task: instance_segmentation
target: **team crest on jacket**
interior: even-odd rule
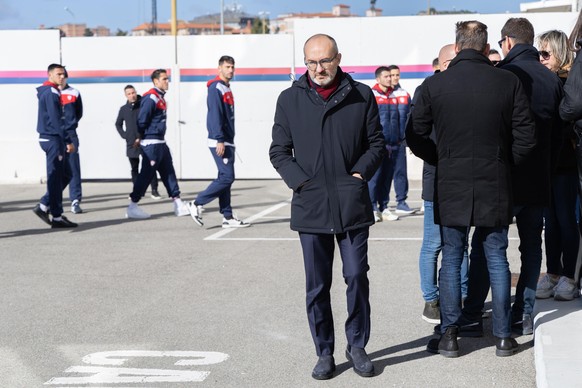
[[[151,159],[150,164],[152,167],[155,166],[156,163],[153,159],[152,161]]]

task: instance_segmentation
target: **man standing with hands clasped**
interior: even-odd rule
[[[306,303],[308,320],[318,359],[311,376],[317,380],[331,379],[335,370],[334,350],[335,340],[330,296],[335,239],[338,245],[343,264],[343,276],[347,286],[348,317],[345,324],[347,343],[346,356],[353,364],[354,371],[362,377],[374,376],[374,367],[365,350],[370,334],[370,316],[367,244],[370,226],[375,222],[366,181],[372,178],[384,154],[384,140],[374,95],[369,87],[354,80],[339,67],[342,57],[335,40],[328,35],[318,34],[308,39],[304,46],[304,56],[307,72],[280,95],[277,103],[270,150],[270,162],[293,192],[291,207],[291,229],[298,232],[303,252],[306,278]]]

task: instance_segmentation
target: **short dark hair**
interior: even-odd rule
[[[534,28],[527,18],[509,18],[501,30],[502,37],[510,37],[514,39],[517,44],[528,44],[533,45],[534,39]]]
[[[388,70],[390,71],[393,70],[400,70],[400,68],[396,65],[392,65],[388,66]]]
[[[161,74],[163,73],[167,74],[167,70],[165,69],[157,69],[153,71],[151,75],[151,79],[152,81],[155,79],[159,79]]]
[[[53,63],[49,65],[47,69],[47,72],[50,72],[55,69],[65,69],[63,65],[54,63]]]
[[[226,55],[222,55],[224,56],[221,56],[218,63],[221,65],[225,62],[230,63],[228,64],[234,65],[235,63],[235,61],[233,57]]]
[[[128,90],[129,89],[134,89],[135,91],[135,87],[133,85],[129,84],[124,87],[124,91]]]
[[[499,52],[495,49],[490,49],[489,54],[490,55],[495,54],[499,54]]]
[[[437,57],[433,59],[432,64],[433,67],[438,67],[439,65],[439,58]]]
[[[382,72],[387,71],[389,72],[389,68],[386,66],[379,66],[375,71],[375,78],[378,78],[381,74]]]
[[[486,25],[476,20],[470,21],[456,22],[456,36],[455,43],[459,51],[465,49],[473,49],[483,53],[487,46],[488,34]]]

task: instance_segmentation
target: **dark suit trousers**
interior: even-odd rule
[[[346,293],[348,317],[345,323],[345,329],[348,345],[364,348],[369,340],[370,328],[369,282],[366,274],[369,269],[367,252],[369,231],[367,227],[339,234],[315,234],[299,232],[303,252],[306,278],[306,304],[308,320],[317,355],[332,355],[334,351],[334,327],[330,296],[330,289],[332,284],[334,248],[334,237],[337,241],[343,264],[342,270],[347,289]]]

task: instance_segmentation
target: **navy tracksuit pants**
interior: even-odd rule
[[[78,138],[74,138],[73,143],[76,149],[74,153],[68,153],[66,157],[69,166],[70,172],[70,181],[68,182],[69,190],[69,198],[71,202],[76,200],[81,201],[82,199],[81,172],[79,150],[79,143]],[[63,190],[66,185],[63,187]]]
[[[219,199],[219,211],[226,218],[232,217],[231,196],[231,187],[235,179],[234,165],[235,159],[235,147],[231,146],[225,146],[225,150],[222,157],[216,156],[216,148],[209,147],[211,153],[214,159],[218,169],[218,177],[203,191],[199,193],[195,201],[196,205],[204,205],[212,201],[217,198]]]
[[[73,139],[73,143],[75,147],[75,153],[69,153],[65,152],[64,157],[65,160],[64,165],[65,170],[62,179],[61,191],[65,189],[69,185],[69,197],[71,202],[75,200],[81,201],[82,197],[81,181],[80,160],[78,152],[78,148],[79,144],[78,139]],[[47,191],[40,201],[43,204],[49,206],[49,192]]]
[[[133,191],[130,195],[132,201],[137,203],[144,195],[157,170],[170,198],[176,198],[180,196],[180,192],[175,171],[173,165],[172,157],[168,146],[164,143],[159,144],[151,144],[146,146],[142,146],[142,153],[143,159],[142,164],[142,168],[133,186]]]
[[[334,239],[337,241],[343,264],[342,270],[347,289],[346,293],[348,317],[345,323],[345,332],[349,346],[364,348],[369,340],[370,330],[369,282],[366,274],[369,269],[367,252],[369,229],[367,227],[339,234],[315,234],[300,232],[299,236],[303,251],[306,279],[306,306],[309,325],[318,356],[333,354],[335,340],[333,319],[330,296],[334,251]]]
[[[52,137],[47,141],[40,141],[40,146],[45,153],[46,159],[47,191],[40,201],[44,205],[49,206],[52,217],[59,217],[63,214],[62,201],[63,182],[66,171],[66,165],[65,161],[66,149],[66,145],[62,138],[58,137]]]

